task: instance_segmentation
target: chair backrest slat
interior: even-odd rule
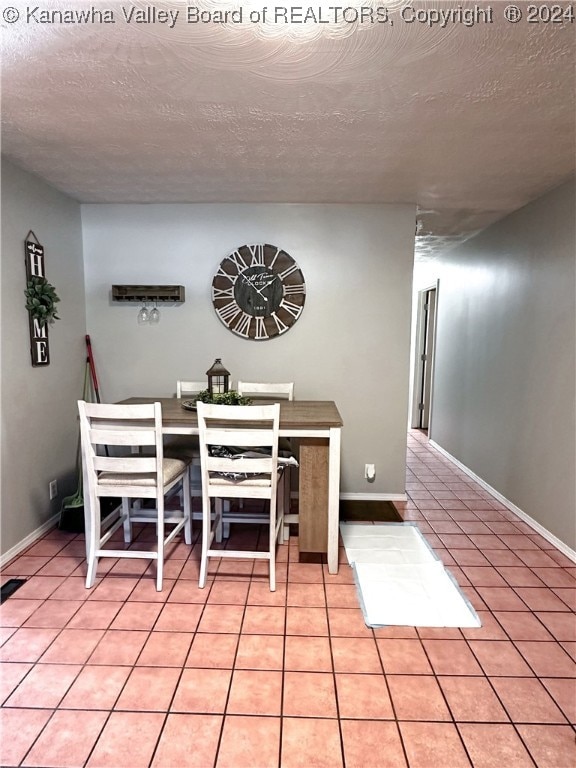
[[[90,440],[93,445],[128,446],[146,446],[155,445],[156,441],[156,432],[152,429],[137,429],[122,427],[116,429],[112,428],[102,427],[90,430]]]
[[[241,459],[243,458],[234,459],[208,456],[207,461],[207,467],[209,472],[233,472],[263,474],[271,474],[273,470],[273,462],[272,458],[253,458]]]
[[[144,419],[154,420],[155,416],[155,406],[161,404],[157,403],[129,404],[125,405],[119,404],[91,403],[80,401],[84,403],[84,412],[89,418],[120,420],[126,419],[132,422],[139,419],[146,420]]]
[[[142,456],[128,457],[114,457],[96,456],[93,461],[94,467],[97,471],[115,472],[125,474],[147,474],[156,472],[156,457],[146,457]]]
[[[242,429],[236,428],[227,429],[217,428],[206,428],[206,444],[213,445],[240,446],[261,447],[271,447],[274,443],[275,437],[274,430],[266,429],[251,428],[247,427]]]
[[[206,380],[202,381],[179,380],[176,382],[177,390],[176,397],[179,398],[195,395],[204,390],[207,389],[208,385]]]
[[[252,382],[238,381],[237,389],[240,395],[249,397],[254,396],[259,396],[263,398],[274,398],[292,400],[294,399],[294,382],[273,383],[269,382]]]
[[[219,405],[199,403],[198,406],[200,414],[200,407],[205,420],[210,422],[210,426],[215,422],[224,422],[229,425],[232,422],[263,422],[267,421],[272,425],[275,419],[274,412],[270,410],[275,408],[275,404],[249,405],[251,406],[239,405]]]

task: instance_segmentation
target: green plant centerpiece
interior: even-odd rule
[[[249,405],[252,403],[251,399],[240,395],[237,391],[233,390],[223,393],[215,393],[211,395],[209,390],[206,389],[198,393],[198,394],[195,398],[196,402],[201,402],[214,404],[231,405]]]
[[[50,284],[45,277],[37,276],[33,276],[28,280],[26,290],[24,291],[26,298],[26,308],[33,319],[37,320],[42,328],[48,323],[53,324],[58,319],[56,303],[60,301],[53,285]]]

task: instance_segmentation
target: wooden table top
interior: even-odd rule
[[[343,422],[336,405],[334,401],[280,400],[280,429],[319,429],[338,428],[343,426]],[[184,409],[181,405],[181,401],[176,398],[132,397],[122,401],[122,404],[132,404],[156,402],[161,402],[163,423],[167,425],[176,423],[197,426],[197,412]],[[260,404],[271,400],[259,401],[254,397],[254,402]]]

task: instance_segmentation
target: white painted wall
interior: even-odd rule
[[[575,454],[575,272],[576,250],[575,221],[575,188],[574,181],[555,190],[499,222],[461,246],[444,253],[435,270],[439,280],[437,344],[431,438],[501,494],[572,548],[576,548]],[[423,279],[430,280],[430,265]]]
[[[85,364],[85,313],[80,206],[39,179],[2,160],[1,311],[1,553],[8,552],[59,511],[63,496],[76,486],[74,468],[78,438],[77,401],[81,396]],[[61,319],[49,328],[50,366],[37,368],[31,366],[28,318],[24,294],[26,279],[24,256],[24,239],[31,228],[45,248],[46,277],[55,287],[60,298],[59,311]],[[58,480],[60,494],[53,502],[49,502],[48,485],[53,478]]]
[[[344,421],[341,490],[345,493],[402,494],[405,489],[405,460],[411,297],[415,209],[407,205],[91,205],[82,205],[88,329],[94,346],[103,398],[112,401],[136,394],[166,396],[174,395],[177,378],[202,379],[216,357],[221,357],[234,380],[295,380],[297,399],[335,399]],[[221,260],[240,244],[269,242],[284,248],[296,259],[306,278],[307,297],[303,315],[286,335],[262,343],[240,339],[225,328],[211,307],[211,280]],[[117,283],[155,284],[166,283],[184,284],[187,298],[183,306],[162,307],[159,326],[138,326],[136,306],[110,303],[111,285]],[[376,464],[376,481],[370,485],[364,478],[364,463]]]

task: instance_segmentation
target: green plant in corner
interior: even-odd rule
[[[240,395],[237,391],[231,390],[225,393],[216,393],[211,396],[209,390],[207,389],[200,392],[196,397],[196,401],[207,403],[227,405],[251,405],[251,399]]]
[[[56,319],[60,319],[57,314],[57,310],[56,303],[60,301],[54,287],[49,283],[45,277],[36,276],[32,276],[27,283],[27,287],[24,292],[26,297],[26,308],[30,313],[31,317],[37,320],[42,328],[48,323],[53,324]]]

